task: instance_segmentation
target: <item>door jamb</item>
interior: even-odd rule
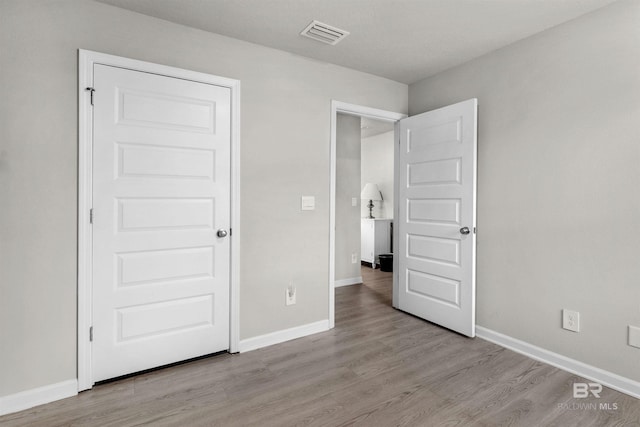
[[[407,118],[406,114],[394,112],[333,100],[331,101],[330,150],[330,189],[329,254],[329,283],[328,287],[329,295],[329,311],[328,316],[330,329],[335,326],[335,236],[336,214],[336,148],[337,114],[339,113],[397,123],[400,119]],[[397,199],[393,202],[397,207]]]
[[[78,391],[89,389],[93,386],[92,374],[90,332],[92,313],[92,261],[91,252],[93,240],[90,219],[90,210],[92,206],[92,157],[93,113],[90,102],[91,94],[87,89],[93,86],[93,72],[95,64],[100,64],[210,84],[229,88],[231,93],[231,213],[230,218],[233,237],[230,243],[230,333],[229,352],[234,353],[239,351],[239,326],[240,218],[240,81],[173,67],[80,49],[78,69],[78,208],[78,261],[77,340],[77,363]]]

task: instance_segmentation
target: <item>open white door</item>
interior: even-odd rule
[[[94,69],[93,210],[93,381],[99,381],[219,351],[229,349],[229,314],[230,244],[227,232],[230,222],[230,89],[219,86],[96,64]]]
[[[470,337],[475,337],[475,264],[477,99],[463,102],[401,120],[399,124],[400,140],[398,167],[398,196],[399,209],[397,221],[398,235],[397,258],[398,274],[395,307],[402,310]]]

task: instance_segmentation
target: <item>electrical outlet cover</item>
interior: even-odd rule
[[[635,347],[640,348],[640,327],[637,327],[629,325],[628,328],[628,345],[631,346]]]
[[[296,304],[296,289],[290,285],[285,291],[285,302],[287,306]]]
[[[580,316],[579,312],[565,309],[562,309],[562,327],[567,330],[575,332],[580,332]]]

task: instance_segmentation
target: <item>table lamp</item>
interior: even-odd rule
[[[380,192],[376,184],[372,183],[367,183],[364,187],[361,193],[361,199],[366,200],[370,200],[367,206],[369,209],[369,219],[374,219],[374,216],[372,214],[372,210],[374,206],[373,201],[379,201],[383,200]]]

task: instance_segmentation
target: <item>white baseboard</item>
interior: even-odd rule
[[[351,278],[336,280],[334,282],[334,287],[339,287],[353,285],[358,284],[362,284],[363,280],[362,276],[358,276],[360,277],[355,277]]]
[[[77,395],[78,391],[78,383],[76,379],[73,379],[33,389],[28,390],[10,395],[0,397],[0,416],[20,411],[51,402],[73,396]]]
[[[559,354],[480,326],[476,326],[476,335],[481,338],[529,357],[536,360],[543,362],[584,378],[595,381],[610,388],[634,397],[640,399],[640,382],[630,379]]]
[[[329,330],[329,321],[327,320],[320,321],[300,326],[271,333],[246,339],[240,341],[239,346],[239,350],[241,353],[265,347],[276,344]]]

